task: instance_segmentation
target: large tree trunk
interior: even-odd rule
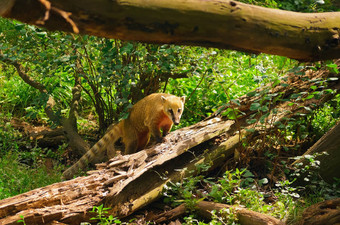
[[[255,127],[259,132],[252,133],[246,130],[251,125],[247,125],[246,120],[255,113],[249,109],[252,102],[258,99],[258,96],[246,96],[239,99],[240,103],[237,110],[242,111],[245,115],[236,122],[229,120],[225,121],[218,117],[172,132],[166,137],[169,141],[131,155],[119,156],[106,163],[98,165],[98,170],[88,172],[90,176],[82,177],[41,188],[8,199],[0,200],[0,224],[15,224],[22,214],[27,224],[50,224],[54,221],[70,224],[74,224],[87,220],[93,216],[90,212],[93,206],[103,204],[111,208],[109,212],[114,216],[124,217],[145,206],[161,196],[163,187],[170,181],[177,182],[189,175],[201,173],[197,164],[206,163],[211,164],[210,171],[221,165],[233,154],[236,147],[240,145],[242,138],[250,133],[254,138],[262,132],[263,127]],[[285,102],[277,101],[272,105],[273,113],[268,117],[273,123],[268,123],[267,130],[272,128],[275,121],[291,116],[305,107],[315,107],[329,97],[327,95],[322,98],[297,101],[291,106]],[[308,90],[314,83],[309,80],[325,77],[327,74],[320,72],[312,73],[308,72],[305,77],[310,79],[301,79],[293,76],[287,85],[279,85],[274,89],[277,93],[281,93],[285,99],[295,91],[299,93]],[[340,81],[338,80],[329,84],[329,88],[339,87]],[[240,128],[236,124],[244,126],[244,130],[237,132]]]
[[[56,0],[52,1],[32,0],[0,0],[0,15],[11,18],[17,19],[24,22],[39,25],[54,30],[60,30],[126,40],[133,40],[151,43],[164,43],[206,46],[239,50],[256,53],[261,52],[285,56],[295,59],[306,61],[312,61],[339,58],[340,54],[339,34],[340,30],[340,12],[326,13],[299,13],[253,6],[230,0],[189,0],[119,0],[115,1],[99,0]]]

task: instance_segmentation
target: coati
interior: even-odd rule
[[[79,161],[65,171],[64,170],[63,177],[65,179],[70,179],[78,170],[85,168],[88,163],[92,162],[96,155],[105,150],[107,146],[115,143],[120,137],[125,146],[124,154],[130,154],[142,150],[148,143],[151,135],[155,138],[157,142],[162,142],[165,135],[167,135],[172,128],[173,124],[178,125],[184,109],[185,97],[178,97],[170,94],[160,93],[155,93],[150,95],[149,95],[139,101],[133,106],[127,119],[123,119],[103,136],[90,150],[79,159]]]

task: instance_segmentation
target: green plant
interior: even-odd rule
[[[230,207],[231,208],[227,208],[221,209],[217,215],[215,210],[212,211],[212,221],[208,224],[219,224],[232,225],[236,225],[240,224],[238,222],[237,212]]]
[[[295,157],[293,158],[296,160],[303,158],[305,162],[296,163],[290,175],[294,179],[298,179],[302,176],[304,177],[303,181],[306,183],[302,186],[299,186],[299,189],[312,195],[319,199],[329,199],[340,196],[340,184],[339,180],[335,180],[334,184],[330,184],[326,182],[319,176],[318,172],[320,168],[320,161],[316,158],[328,153],[324,152],[322,153],[315,153],[312,155],[306,155]]]
[[[14,151],[16,152],[19,149],[18,140],[20,140],[22,136],[22,134],[13,128],[10,124],[10,118],[12,117],[10,113],[6,115],[2,113],[0,113],[0,119],[1,117],[0,124],[0,157],[4,156],[7,152]]]
[[[23,225],[26,225],[24,218],[24,216],[20,215],[20,217],[21,219],[16,222],[20,223],[23,223]]]
[[[51,169],[46,168],[42,161],[31,167],[28,166],[20,162],[20,158],[19,153],[13,152],[8,152],[0,158],[0,199],[2,199],[23,193],[36,188],[48,185],[49,184],[59,182],[60,180],[62,168],[57,166],[55,168]]]
[[[261,191],[258,184],[262,183],[261,185],[269,183],[263,179],[259,181],[255,181],[253,173],[246,169],[240,170],[236,169],[235,171],[226,171],[222,178],[214,182],[211,178],[195,177],[186,178],[182,184],[178,183],[167,186],[164,195],[164,201],[167,203],[175,203],[174,207],[180,203],[186,203],[193,214],[184,218],[187,223],[206,224],[196,219],[195,213],[195,204],[202,199],[206,199],[217,202],[233,205],[239,205],[255,211],[272,215],[281,219],[286,218],[295,210],[294,206],[296,203],[294,199],[298,199],[300,196],[296,194],[296,189],[292,187],[290,182],[282,181],[278,183],[275,193],[275,197],[276,201],[272,203],[265,203],[265,196],[271,195],[270,193],[266,193]],[[219,216],[215,213],[209,224],[237,224],[237,218],[232,209],[227,211],[219,212]]]
[[[114,217],[111,215],[107,216],[109,208],[104,208],[104,206],[102,205],[98,206],[94,206],[91,212],[98,214],[94,217],[93,217],[89,219],[92,220],[100,221],[96,224],[103,225],[118,224],[122,224],[122,222],[118,219]]]
[[[169,184],[164,187],[164,193],[163,191],[164,201],[165,203],[169,203],[173,206],[176,206],[180,204],[185,203],[187,208],[193,211],[194,211],[196,203],[199,201],[204,199],[201,194],[197,189],[198,182],[199,184],[203,178],[203,176],[195,176],[197,177],[192,177],[184,178],[181,182],[177,182],[175,183],[169,182]]]

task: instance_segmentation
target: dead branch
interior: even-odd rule
[[[204,201],[199,201],[195,206],[195,207],[199,214],[205,218],[210,219],[212,218],[212,211],[215,211],[217,216],[224,218],[225,216],[225,210],[228,209],[230,210],[230,213],[236,213],[238,222],[242,225],[283,225],[284,223],[277,219],[271,216],[246,209],[241,207],[212,202]],[[152,217],[151,216],[150,221],[154,221],[158,224],[175,219],[187,213],[190,209],[187,208],[185,204],[182,204],[177,207],[173,209]]]
[[[149,221],[152,221],[158,224],[173,220],[185,214],[186,214],[187,210],[186,205],[183,203],[175,208],[168,211],[166,211],[160,214],[152,216],[153,217],[148,218]]]
[[[315,153],[320,153],[325,152],[328,154],[323,154],[314,158],[320,161],[321,166],[319,171],[317,171],[326,182],[333,183],[335,178],[340,178],[340,163],[339,165],[340,159],[340,154],[339,150],[340,142],[340,123],[338,123],[325,134],[310,148],[303,154],[301,158],[293,162],[291,166],[297,165],[299,163],[305,163],[308,161],[303,157],[307,155],[312,155]],[[299,182],[302,182],[303,176],[300,176]]]
[[[197,203],[197,207],[200,214],[207,218],[211,218],[212,214],[211,211],[216,210],[217,215],[219,215],[223,217],[223,210],[228,209],[229,209],[233,212],[236,212],[238,221],[241,225],[281,225],[285,224],[281,221],[271,216],[246,209],[241,207],[226,205],[227,204],[216,203],[205,201],[201,201]],[[222,213],[220,212],[222,209]]]
[[[51,185],[47,187],[34,190],[24,194],[0,201],[0,224],[10,224],[19,219],[19,214],[27,217],[30,224],[54,221],[73,224],[80,221],[86,221],[90,217],[89,212],[93,206],[102,204],[112,209],[108,210],[113,216],[124,217],[145,206],[161,196],[164,185],[169,181],[176,182],[187,176],[199,173],[197,166],[202,163],[211,165],[211,169],[221,166],[232,155],[244,136],[249,135],[255,136],[262,133],[263,126],[254,126],[259,132],[253,133],[242,129],[252,126],[246,123],[246,119],[255,112],[249,111],[249,101],[243,104],[243,100],[255,101],[258,97],[247,96],[240,99],[239,110],[243,110],[245,116],[239,118],[239,124],[245,127],[237,128],[233,121],[226,121],[216,117],[185,128],[180,129],[170,133],[167,137],[169,141],[131,155],[119,156],[99,165],[97,170],[89,172],[90,176],[77,178],[69,181]],[[273,123],[267,123],[266,127],[271,130],[275,121],[279,121],[283,118],[291,116],[293,112],[297,112],[305,106],[314,107],[324,99],[314,99],[302,100],[293,100],[295,104],[291,105],[281,101],[275,102],[275,108],[268,117]],[[305,92],[314,84],[312,80],[305,79],[301,80],[297,79],[285,85],[285,89],[278,88],[280,93]],[[328,74],[322,73],[309,73],[305,75],[310,78],[320,77],[325,78]],[[328,84],[331,89],[339,86],[340,80]]]

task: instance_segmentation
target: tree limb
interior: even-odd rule
[[[284,223],[277,219],[269,215],[263,214],[250,210],[241,207],[212,202],[206,201],[199,201],[195,206],[196,209],[201,216],[208,219],[212,219],[212,210],[216,211],[216,215],[223,218],[224,217],[223,210],[230,209],[232,213],[236,213],[237,222],[243,225],[283,225]],[[152,217],[150,219],[158,224],[163,223],[166,221],[170,221],[174,219],[187,213],[188,209],[185,204],[182,204],[177,207],[173,209]]]
[[[302,218],[295,224],[300,225],[336,225],[340,223],[340,198],[334,198],[336,199],[331,199],[320,202],[311,206],[304,210]]]
[[[16,0],[14,5],[8,4],[1,16],[17,19],[26,23],[37,24],[52,30],[60,30],[126,40],[132,40],[153,43],[165,43],[181,45],[196,45],[238,50],[256,53],[262,52],[284,56],[303,61],[311,61],[340,58],[340,43],[339,39],[340,27],[340,12],[322,13],[300,13],[254,6],[231,0],[208,0],[204,1],[198,0],[187,1],[183,0],[124,0],[110,1],[102,0],[98,1],[90,0],[59,0],[51,1],[51,7],[49,8],[39,0]],[[45,17],[48,11],[48,18]]]
[[[64,132],[65,137],[69,140],[69,144],[73,150],[80,155],[85,154],[89,148],[88,144],[80,137],[76,130],[76,118],[75,114],[77,106],[81,96],[80,93],[81,89],[79,84],[80,80],[76,78],[75,86],[72,91],[73,97],[71,103],[71,108],[69,118],[61,118],[55,113],[53,109],[56,103],[52,95],[50,95],[44,85],[37,81],[31,78],[25,71],[22,65],[18,61],[12,60],[8,58],[1,54],[0,55],[0,60],[15,67],[19,75],[24,81],[26,83],[34,88],[38,90],[43,94],[47,94],[48,98],[45,109],[46,114],[50,120],[57,124],[62,124]]]
[[[263,126],[256,126],[256,133],[247,130],[251,126],[245,122],[254,112],[249,109],[251,102],[257,101],[259,96],[247,96],[240,98],[239,110],[244,112],[244,116],[239,118],[239,123],[245,130],[238,133],[233,121],[221,119],[217,117],[171,132],[167,137],[169,143],[162,143],[131,155],[119,156],[97,166],[97,170],[89,172],[89,176],[83,177],[37,189],[24,194],[0,201],[0,224],[10,224],[16,222],[22,214],[30,223],[25,224],[47,224],[52,220],[73,224],[87,221],[92,215],[88,214],[94,206],[103,204],[111,208],[108,212],[114,216],[124,217],[145,206],[161,196],[162,190],[165,184],[170,181],[177,182],[185,177],[200,173],[198,165],[203,163],[211,165],[210,170],[223,165],[233,154],[245,135],[252,134],[254,139],[256,135],[264,133]],[[266,129],[271,129],[276,121],[279,121],[306,107],[314,108],[324,99],[310,99],[308,100],[294,101],[294,105],[289,105],[283,101],[272,102],[276,107],[267,119],[274,122],[266,125]],[[315,79],[326,77],[330,74],[319,72],[311,72],[307,71],[303,79],[293,75],[287,85],[278,85],[274,90],[278,93],[307,92]],[[327,88],[339,87],[340,80],[335,80],[328,84]]]
[[[283,225],[285,224],[281,221],[271,216],[264,214],[263,214],[250,210],[241,207],[226,205],[227,204],[216,203],[205,201],[201,201],[197,203],[197,207],[199,211],[199,213],[205,217],[210,218],[211,218],[212,214],[211,212],[216,209],[217,214],[223,217],[223,213],[218,212],[225,209],[230,209],[236,213],[237,215],[238,222],[242,225]]]

